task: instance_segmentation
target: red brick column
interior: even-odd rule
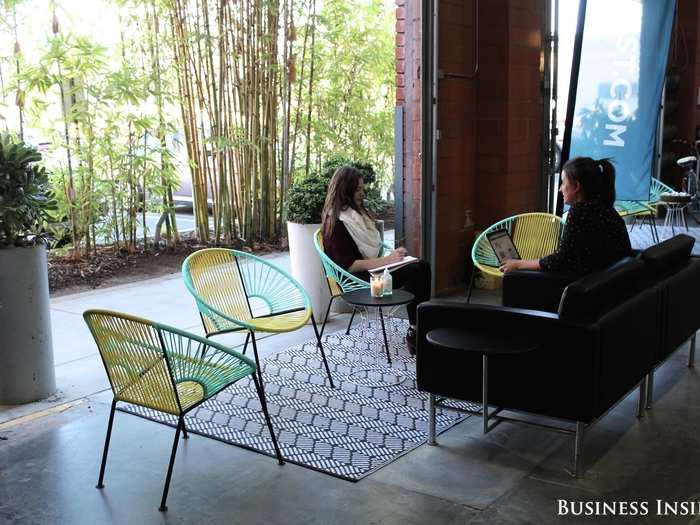
[[[479,72],[474,76],[475,33],[474,0],[439,0],[439,46],[438,127],[440,134],[437,149],[436,259],[433,269],[436,275],[438,293],[463,286],[464,269],[474,236],[474,228],[465,228],[465,210],[470,210],[477,229],[481,229],[513,213],[535,210],[537,205],[541,150],[543,107],[541,88],[540,54],[545,0],[491,0],[479,2]],[[421,41],[420,1],[396,0],[397,27],[396,46],[397,104],[404,107],[404,222],[407,248],[415,254],[420,249],[421,215],[421,78],[420,61]]]
[[[410,253],[420,255],[421,243],[421,80],[421,15],[420,2],[411,0],[396,0],[396,105],[404,107],[403,152],[403,189],[405,245]]]

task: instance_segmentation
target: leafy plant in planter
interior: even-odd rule
[[[0,404],[20,404],[48,397],[55,389],[55,377],[51,336],[46,249],[36,241],[42,238],[41,228],[57,205],[49,188],[48,176],[44,168],[37,164],[42,156],[33,148],[3,134],[0,138],[0,266],[2,272],[0,286]]]
[[[35,149],[20,142],[15,142],[9,135],[5,134],[0,137],[0,247],[33,245],[40,238],[43,223],[50,219],[50,213],[56,209],[56,202],[50,189],[48,175],[44,167],[37,164],[42,158],[40,153]]]
[[[340,156],[335,156],[327,160],[322,166],[320,171],[312,173],[307,177],[295,180],[288,192],[286,203],[286,217],[289,222],[305,224],[317,224],[321,222],[321,214],[330,180],[337,169],[342,166],[349,165],[359,170],[363,175],[368,209],[373,213],[378,214],[383,211],[385,204],[381,197],[379,189],[374,186],[377,176],[371,164],[352,161]]]

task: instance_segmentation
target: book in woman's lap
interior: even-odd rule
[[[405,256],[402,260],[395,263],[380,266],[369,270],[369,273],[374,273],[383,272],[387,268],[390,272],[396,269],[404,266],[413,262],[418,261],[418,258],[411,256]]]

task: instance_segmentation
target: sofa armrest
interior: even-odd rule
[[[430,301],[419,305],[417,317],[417,354],[416,369],[418,389],[437,395],[479,403],[481,399],[481,377],[482,359],[480,353],[444,349],[432,345],[425,339],[428,332],[436,328],[456,328],[500,333],[519,334],[539,344],[535,350],[521,354],[490,356],[489,398],[497,406],[576,421],[590,421],[596,414],[598,383],[597,379],[600,357],[599,328],[597,324],[582,321],[561,319],[555,314],[541,311],[442,301]]]
[[[503,286],[503,305],[508,307],[525,308],[550,312],[557,312],[563,290],[572,282],[578,279],[580,275],[569,272],[549,272],[522,270],[508,273],[504,275]]]
[[[548,331],[555,330],[583,330],[588,328],[591,324],[584,321],[574,320],[561,320],[557,314],[545,311],[520,308],[508,307],[443,300],[432,300],[418,305],[417,314],[417,339],[418,349],[422,345],[428,345],[425,336],[431,330],[437,328],[453,327],[465,329],[504,331],[519,330],[519,333],[529,336],[534,334],[539,339],[548,337]]]

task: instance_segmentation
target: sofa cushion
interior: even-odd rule
[[[558,311],[560,318],[565,319],[585,319],[598,318],[637,290],[644,268],[644,264],[641,260],[628,257],[615,263],[608,269],[590,274],[568,285],[562,295]]]
[[[669,239],[652,246],[642,251],[641,257],[645,265],[645,273],[648,278],[654,278],[659,277],[673,270],[681,264],[686,262],[690,256],[695,240],[692,236],[680,234]]]

